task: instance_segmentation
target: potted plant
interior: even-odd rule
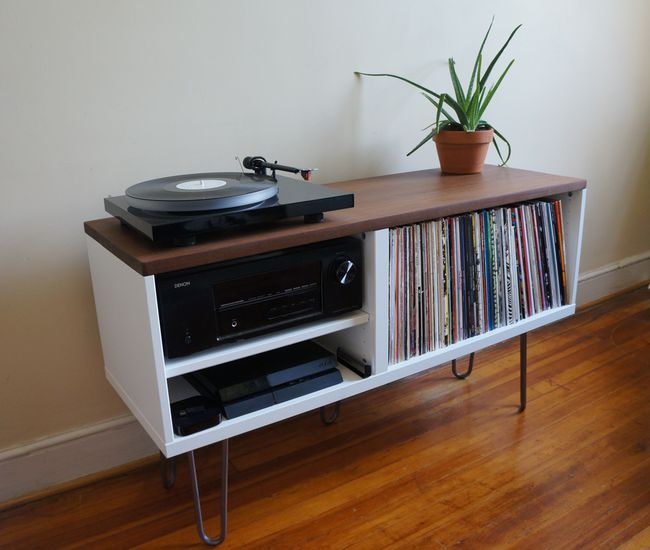
[[[482,52],[492,26],[492,21],[484,37],[477,55],[467,88],[463,88],[457,75],[454,58],[449,58],[448,63],[450,75],[454,91],[454,96],[448,93],[437,93],[404,77],[393,74],[354,72],[358,75],[369,76],[384,76],[399,79],[421,90],[423,95],[436,109],[435,122],[426,128],[430,132],[406,156],[410,155],[431,139],[435,142],[443,173],[458,174],[481,173],[490,142],[494,143],[497,152],[501,160],[501,165],[505,165],[510,157],[511,147],[507,139],[487,121],[483,117],[487,107],[515,60],[510,61],[498,80],[488,88],[487,82],[498,60],[521,25],[516,26],[505,43],[483,72]],[[507,147],[507,155],[503,156],[497,142],[498,137]]]

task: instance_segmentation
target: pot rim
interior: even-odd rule
[[[468,144],[490,143],[492,141],[494,134],[494,129],[488,128],[490,129],[469,131],[459,130],[443,130],[433,137],[433,141],[439,143]]]

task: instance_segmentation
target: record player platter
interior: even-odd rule
[[[202,173],[196,174],[173,176],[147,181],[133,185],[126,190],[127,201],[130,206],[143,210],[159,212],[191,212],[241,207],[262,202],[275,196],[278,191],[277,184],[266,177],[242,173]]]
[[[154,242],[188,245],[194,244],[198,235],[205,233],[222,232],[247,226],[300,216],[307,222],[320,222],[325,212],[354,206],[354,195],[333,188],[308,183],[276,175],[276,170],[298,173],[306,180],[310,178],[311,170],[269,163],[262,157],[245,157],[243,166],[253,172],[230,173],[201,173],[165,177],[136,184],[128,188],[123,196],[105,198],[104,202],[106,211],[121,220],[124,225],[136,230]]]

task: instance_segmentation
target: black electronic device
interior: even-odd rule
[[[362,306],[362,249],[360,240],[348,237],[284,250],[156,276],[156,289],[164,350],[168,358],[179,357],[236,340],[357,309]]]
[[[282,165],[268,162],[261,156],[244,158],[244,166],[254,172],[222,172],[187,174],[160,178],[139,183],[128,188],[123,196],[105,198],[104,202],[106,211],[155,242],[189,245],[194,244],[198,235],[206,233],[227,231],[255,224],[271,222],[282,219],[303,216],[306,222],[316,222],[322,220],[325,212],[354,206],[354,195],[328,187],[306,183],[276,175],[276,170],[299,173],[304,180],[309,180],[313,170]]]
[[[185,375],[187,380],[206,398],[212,399],[220,404],[226,417],[233,418],[322,389],[342,382],[341,372],[336,368],[337,361],[334,355],[314,342],[307,341],[227,363]]]
[[[372,366],[365,361],[365,359],[361,361],[345,351],[342,347],[338,347],[336,353],[337,361],[345,366],[359,376],[363,378],[367,378],[372,375]]]
[[[169,381],[171,417],[175,435],[188,435],[219,424],[221,420],[221,407],[212,399],[203,395],[182,377],[175,377]]]

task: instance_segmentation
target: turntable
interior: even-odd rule
[[[128,188],[124,196],[106,198],[104,202],[106,211],[119,219],[126,225],[138,231],[156,243],[170,243],[178,246],[195,244],[199,234],[227,231],[256,224],[303,216],[306,223],[320,222],[325,212],[354,206],[354,195],[331,188],[302,182],[286,177],[276,175],[276,170],[300,174],[306,182],[310,179],[312,171],[268,162],[261,156],[244,158],[243,166],[253,172],[200,173],[166,177],[138,183]]]

